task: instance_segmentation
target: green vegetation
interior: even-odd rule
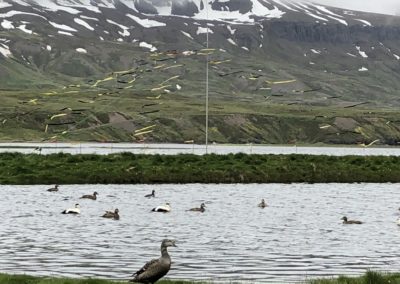
[[[358,277],[350,277],[340,276],[339,278],[331,279],[323,279],[311,280],[307,283],[314,284],[400,284],[400,273],[392,274],[384,274],[372,271],[368,271],[364,276]]]
[[[126,282],[121,282],[105,280],[88,278],[84,279],[60,278],[48,277],[37,277],[26,275],[18,275],[4,274],[0,274],[0,284],[115,284],[128,283]],[[188,281],[175,281],[163,280],[156,283],[161,284],[185,284],[194,283]],[[194,282],[199,283],[201,282]]]
[[[0,274],[0,284],[116,284],[127,283],[125,282],[120,282],[95,279],[82,279],[60,278],[40,277],[36,277],[25,275],[18,275]],[[337,278],[327,279],[306,280],[305,283],[314,284],[400,284],[400,274],[386,274],[370,271],[364,275],[359,277],[349,277],[341,276]],[[178,284],[203,283],[198,281],[185,281],[167,280],[163,280],[156,283],[161,284]]]
[[[107,184],[166,183],[288,183],[295,182],[318,183],[341,182],[341,183],[368,182],[384,183],[389,182],[400,182],[400,157],[388,156],[347,156],[341,157],[301,155],[249,155],[241,153],[237,154],[221,155],[210,154],[202,156],[186,154],[178,155],[137,155],[129,153],[125,153],[106,155],[74,155],[61,153],[49,155],[10,153],[2,153],[0,157],[0,184],[90,184],[103,183]]]

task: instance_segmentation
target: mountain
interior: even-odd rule
[[[3,103],[0,109],[0,137],[4,140],[69,140],[181,142],[187,140],[202,142],[204,138],[204,106],[206,59],[209,63],[210,120],[210,140],[217,142],[242,143],[320,143],[367,144],[378,139],[380,144],[397,144],[400,138],[400,118],[396,110],[399,106],[400,72],[400,17],[353,11],[324,6],[308,2],[277,0],[188,0],[169,1],[165,0],[0,0],[0,89]]]

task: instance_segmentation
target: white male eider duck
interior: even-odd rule
[[[73,208],[69,208],[63,211],[62,214],[80,214],[80,206],[79,204],[75,204],[75,207]]]
[[[89,199],[96,200],[97,198],[98,193],[95,191],[92,195],[88,194],[89,195],[84,195],[80,198],[83,199]]]
[[[46,190],[49,192],[56,192],[60,189],[58,187],[60,186],[57,184],[55,184],[55,186]]]
[[[343,224],[361,224],[364,222],[353,220],[347,220],[349,219],[345,216],[340,219],[343,220]]]
[[[170,203],[166,203],[165,205],[161,205],[156,207],[151,210],[151,211],[156,212],[162,212],[166,213],[171,211]]]
[[[258,207],[263,208],[267,207],[268,206],[263,198],[260,203],[259,202]]]

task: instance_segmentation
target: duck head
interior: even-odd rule
[[[201,203],[201,204],[200,208],[205,209],[206,206],[205,203]]]
[[[340,219],[343,220],[345,222],[349,221],[348,220],[346,216],[344,216]]]
[[[95,196],[99,194],[95,191],[93,194]]]
[[[80,205],[79,204],[75,204],[75,208],[80,208]]]
[[[164,239],[162,242],[161,246],[164,247],[176,247],[175,240],[168,239]]]

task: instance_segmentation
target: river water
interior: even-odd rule
[[[227,185],[205,184],[176,185],[61,185],[59,193],[46,192],[47,185],[24,186],[0,186],[0,245],[0,272],[76,277],[96,277],[122,280],[127,279],[147,261],[159,256],[160,241],[164,238],[176,239],[178,247],[169,249],[173,262],[168,278],[259,283],[263,282],[284,283],[300,282],[310,278],[335,276],[340,274],[358,275],[369,269],[388,272],[400,270],[400,227],[395,224],[399,214],[399,184],[233,184]],[[80,202],[82,214],[77,216],[59,214],[63,209],[73,206],[76,202]],[[119,208],[121,219],[117,221],[101,218],[103,211]],[[166,202],[171,202],[172,211],[168,214],[149,212],[152,208]],[[343,215],[366,222],[361,225],[343,225],[340,220]],[[91,193],[96,190],[99,194],[97,201],[78,199],[81,195]],[[199,206],[202,201],[207,205],[205,213],[187,212],[189,208]],[[263,209],[256,207],[261,198],[265,198],[270,207]],[[143,198],[151,189],[156,189],[156,198],[150,199]]]
[[[223,154],[235,153],[258,154],[298,154],[321,155],[339,156],[352,155],[364,156],[369,155],[400,156],[400,147],[369,147],[355,146],[351,147],[347,146],[315,147],[297,146],[295,145],[289,146],[257,145],[253,144],[241,144],[237,145],[223,144],[209,144],[206,150],[205,145],[191,144],[149,144],[127,143],[35,143],[0,143],[0,152],[18,152],[27,154],[31,153],[42,154],[64,153],[77,154],[98,154],[103,155],[124,152],[128,152],[138,154],[168,154],[172,155],[181,153],[202,155],[206,153]]]

